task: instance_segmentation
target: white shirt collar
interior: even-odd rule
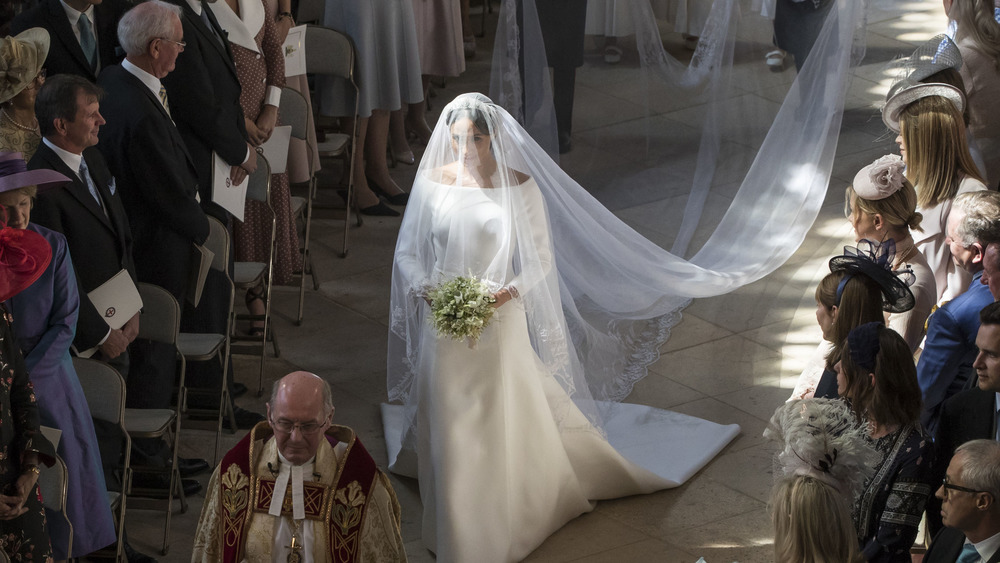
[[[87,9],[82,12],[78,11],[67,4],[64,0],[59,0],[66,14],[72,28],[76,29],[81,13],[86,14],[92,26],[95,25],[94,16],[94,5],[89,5]]]
[[[973,544],[977,551],[982,561],[988,561],[1000,548],[1000,532],[990,537],[977,543]],[[966,543],[971,543],[967,539]]]
[[[54,152],[67,167],[79,176],[79,171],[82,158],[82,154],[75,154],[58,147],[47,138],[43,138],[42,142]],[[80,180],[85,181],[82,177]]]
[[[202,5],[200,0],[186,0],[187,3],[196,14],[196,15],[201,16],[202,12]]]
[[[161,87],[160,80],[146,71],[133,64],[126,58],[122,63],[122,67],[128,72],[138,78],[153,94],[156,99],[159,99],[159,94]]]

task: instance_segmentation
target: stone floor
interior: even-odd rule
[[[753,563],[771,561],[772,537],[767,501],[772,480],[771,457],[760,434],[775,407],[787,398],[804,362],[820,339],[811,295],[829,256],[839,251],[850,230],[843,217],[841,193],[859,167],[895,148],[875,109],[888,86],[885,64],[943,29],[946,22],[939,2],[875,0],[868,27],[868,58],[854,73],[828,198],[807,240],[787,263],[766,278],[724,296],[697,300],[690,306],[648,377],[637,385],[630,399],[723,423],[738,423],[743,431],[720,455],[686,484],[673,490],[598,503],[596,510],[565,525],[528,558],[534,562],[696,561]],[[338,422],[354,427],[378,462],[386,463],[378,405],[385,399],[385,356],[391,262],[399,219],[366,218],[363,228],[351,229],[351,250],[346,260],[337,257],[343,226],[327,211],[313,222],[312,252],[321,284],[319,290],[307,292],[305,322],[297,328],[293,322],[298,293],[286,288],[278,289],[273,309],[281,346],[281,359],[268,358],[264,385],[297,368],[316,372],[333,384]],[[599,192],[599,180],[613,177],[613,163],[601,169],[590,140],[637,117],[635,105],[622,98],[599,51],[595,47],[578,75],[573,151],[562,159],[562,166],[626,221],[660,244],[669,245],[672,235],[660,231],[675,206],[666,201],[631,204],[627,198]],[[421,505],[416,481],[392,476],[403,510],[402,530],[410,562],[433,561],[420,542]],[[465,91],[487,91],[490,59],[488,38],[479,40],[479,51],[464,75],[437,89],[429,122],[452,97]],[[132,544],[141,551],[156,555],[162,538],[163,512],[129,509],[128,521]],[[187,513],[174,515],[170,531],[171,550],[161,561],[188,561],[202,497],[190,498]],[[755,35],[741,39],[737,72],[764,74],[763,53],[769,49],[768,22],[761,20]],[[184,430],[182,455],[213,458],[213,433],[192,425]],[[749,94],[763,100],[780,100],[795,74],[793,69],[769,77],[770,87]],[[255,389],[257,365],[252,358],[236,357],[236,377]],[[409,187],[416,167],[400,165],[391,172],[400,186]],[[239,401],[242,406],[263,411],[263,400],[251,395]],[[678,35],[665,35],[667,46],[680,53]],[[683,110],[667,108],[664,115],[683,121]],[[224,450],[239,437],[225,434]],[[724,197],[709,204],[725,210]],[[495,12],[486,21],[495,26]]]

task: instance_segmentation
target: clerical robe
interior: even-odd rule
[[[376,465],[351,428],[334,425],[328,429],[314,460],[314,473],[306,478],[304,493],[306,524],[311,526],[311,545],[305,545],[314,563],[384,563],[405,562],[406,558],[400,531],[400,507],[387,476]],[[276,443],[266,422],[261,422],[228,453],[212,475],[197,529],[192,557],[192,563],[272,563],[272,552],[280,518],[292,517],[291,485],[287,487],[281,517],[268,514],[280,463]]]

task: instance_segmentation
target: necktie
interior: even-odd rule
[[[966,543],[955,563],[975,563],[980,561],[980,557],[973,544],[969,543]]]
[[[212,34],[219,43],[222,44],[222,40],[218,34],[215,28],[212,24],[209,18],[208,13],[208,8],[204,6],[201,13],[201,18],[204,24],[207,28]]]
[[[168,114],[169,117],[170,111],[168,103],[168,98],[167,93],[165,87],[161,85],[159,92],[159,96],[163,107]]]
[[[81,158],[79,173],[81,178],[87,186],[88,190],[97,202],[97,205],[103,209],[103,205],[92,178],[89,174],[89,169],[86,164],[85,159]]]
[[[97,56],[96,41],[91,27],[91,23],[87,15],[82,13],[79,18],[77,24],[80,34],[80,44],[84,54],[93,71],[97,69]]]

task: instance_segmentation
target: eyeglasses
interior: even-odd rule
[[[302,435],[314,435],[326,425],[327,419],[322,422],[294,423],[284,419],[280,419],[276,421],[271,421],[271,425],[273,429],[284,434],[291,434],[297,428]]]
[[[989,492],[987,491],[977,490],[965,487],[952,484],[947,481],[946,477],[942,482],[942,486],[945,490],[946,495],[951,491],[957,491],[971,493],[976,494]]]
[[[185,41],[176,41],[166,38],[162,37],[158,37],[158,39],[172,43],[173,43],[179,46],[183,49],[187,46]]]

